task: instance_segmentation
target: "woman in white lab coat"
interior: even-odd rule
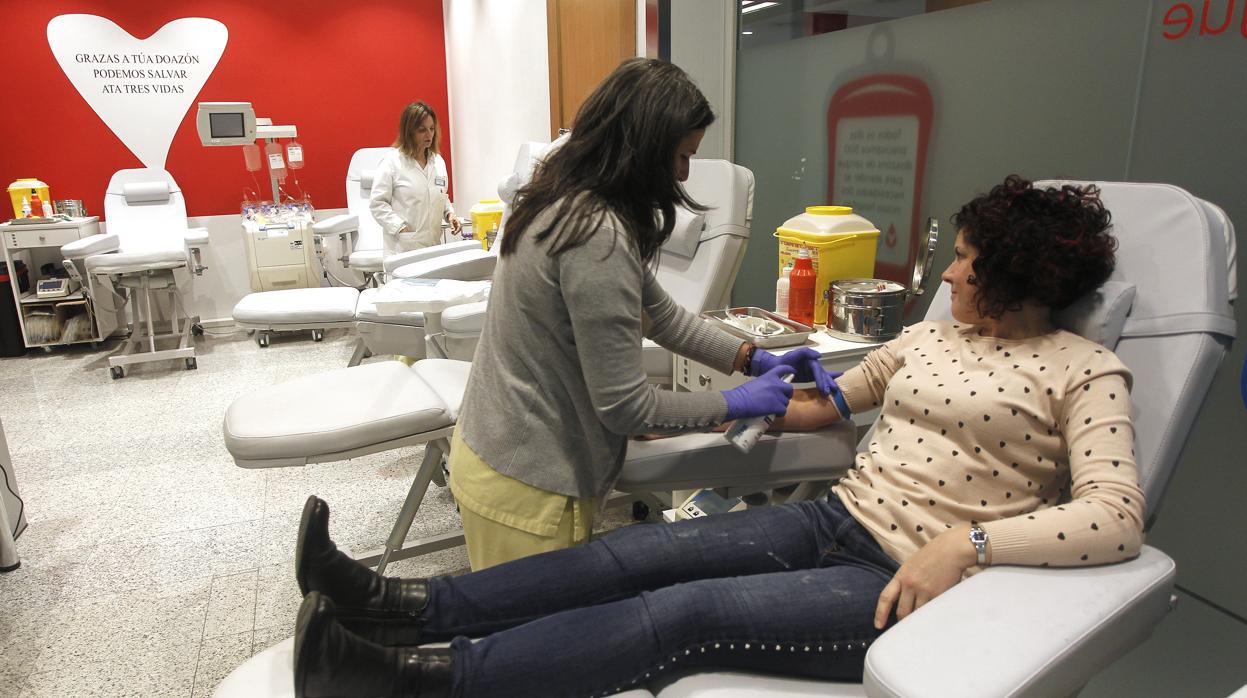
[[[445,162],[439,153],[440,129],[435,113],[425,102],[418,101],[410,104],[403,110],[393,152],[382,161],[375,175],[370,196],[370,212],[383,229],[384,251],[386,256],[442,243],[441,224],[445,220],[457,234],[461,225],[447,196],[448,176]]]

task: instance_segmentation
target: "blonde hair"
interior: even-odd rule
[[[428,149],[430,153],[435,155],[439,153],[440,133],[440,126],[437,116],[431,107],[423,101],[417,101],[409,104],[405,107],[400,117],[398,133],[393,146],[405,155],[417,160],[420,155],[415,138],[415,131],[427,116],[433,118],[434,132],[432,142]]]

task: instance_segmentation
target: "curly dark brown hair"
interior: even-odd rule
[[[1007,311],[1018,311],[1027,298],[1059,311],[1106,281],[1114,268],[1117,241],[1109,231],[1112,216],[1100,200],[1098,188],[1093,185],[1035,188],[1030,181],[1012,174],[1001,184],[964,205],[950,220],[966,241],[979,251],[972,265],[977,308],[981,316],[999,318]]]

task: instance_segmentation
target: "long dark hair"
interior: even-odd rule
[[[553,205],[558,212],[548,227],[534,232],[538,241],[556,236],[549,254],[555,255],[585,243],[608,213],[617,217],[633,240],[644,263],[650,263],[673,229],[675,204],[681,204],[693,210],[706,210],[690,198],[676,177],[675,158],[680,141],[690,133],[707,128],[715,118],[707,100],[683,70],[671,64],[653,59],[635,58],[622,62],[583,103],[576,117],[572,135],[538,167],[530,183],[520,189],[500,248],[503,257],[513,253],[535,219]]]

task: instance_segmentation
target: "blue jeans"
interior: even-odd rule
[[[429,641],[453,639],[455,696],[587,696],[608,694],[691,671],[726,669],[840,680],[860,679],[867,646],[881,633],[872,626],[877,598],[898,567],[834,497],[827,501],[806,502],[714,516],[676,524],[630,525],[588,545],[537,555],[467,575],[431,579],[430,602],[421,621]]]

